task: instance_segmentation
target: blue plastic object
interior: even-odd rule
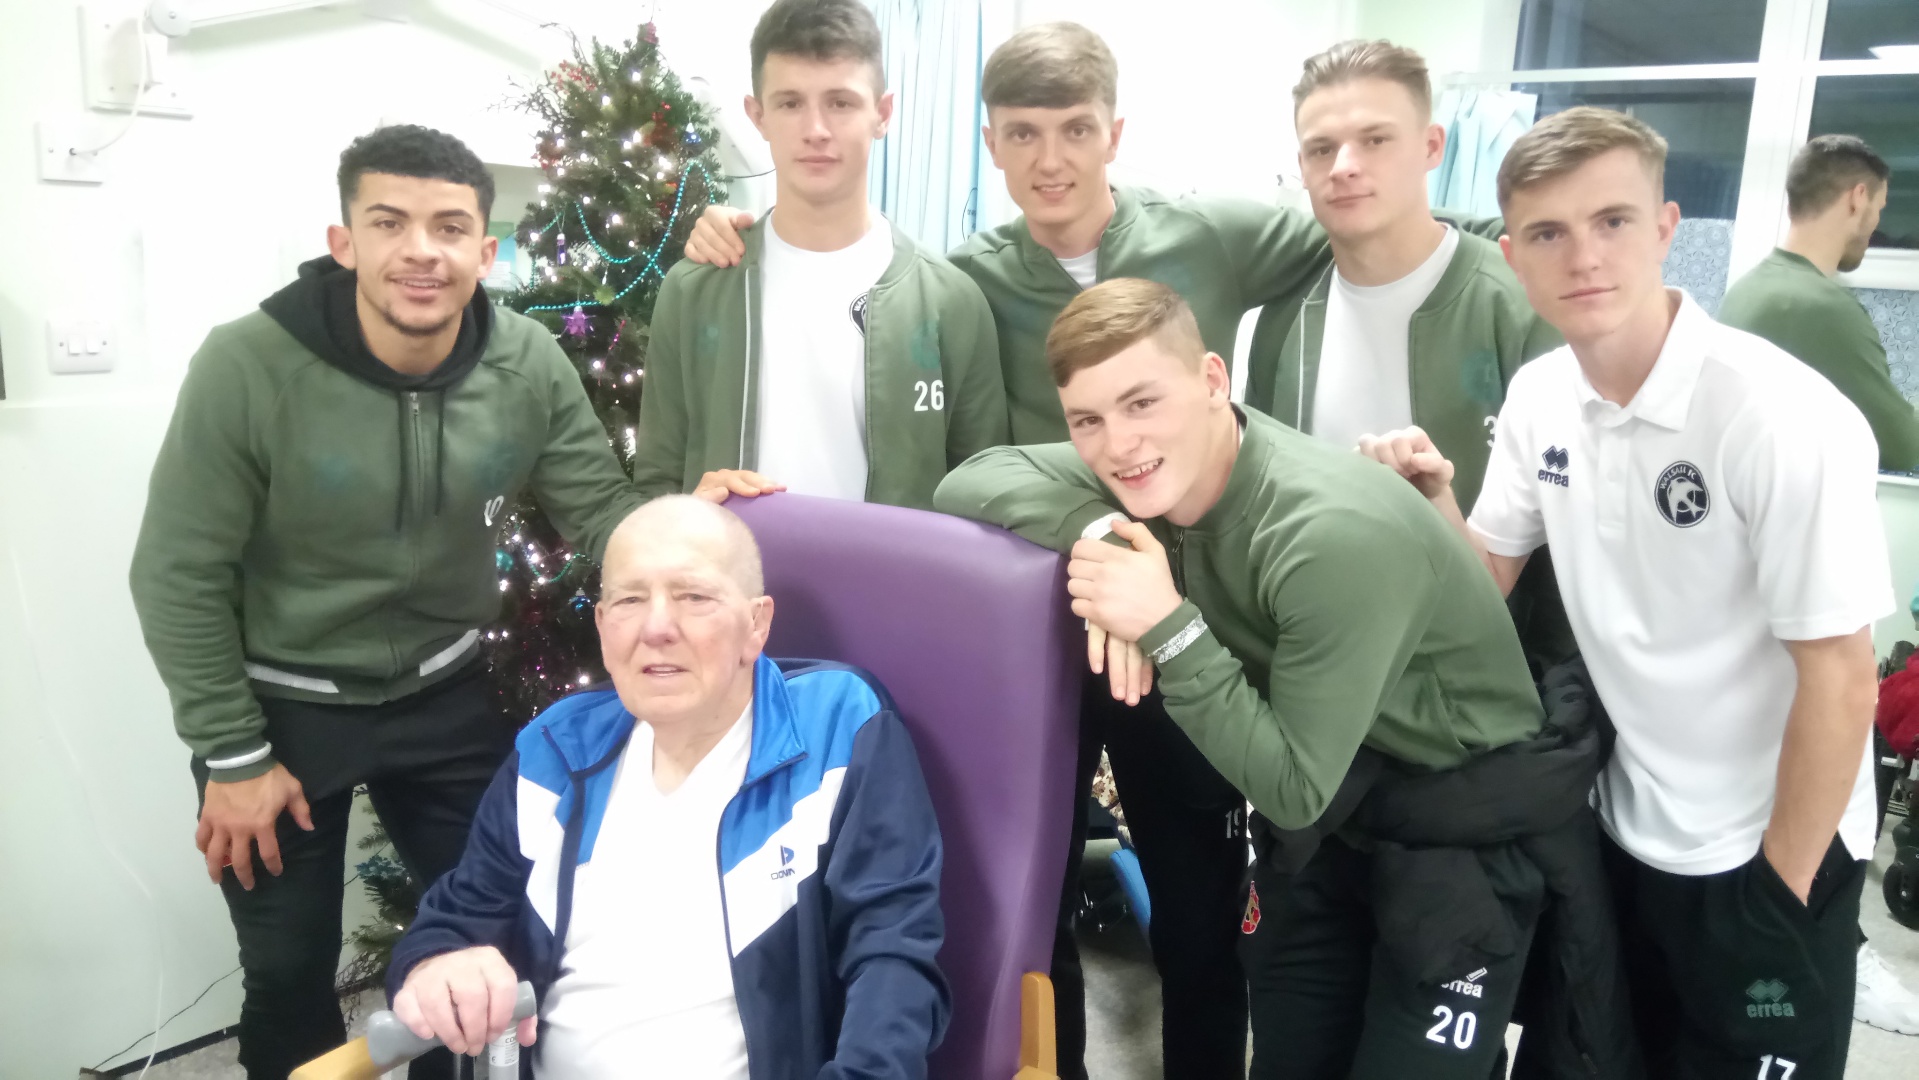
[[[1151,903],[1137,856],[1132,850],[1123,848],[1112,853],[1109,858],[1113,869],[1143,934],[1149,934],[1151,915]]]

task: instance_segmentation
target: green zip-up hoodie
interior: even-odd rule
[[[1411,318],[1408,343],[1412,418],[1455,466],[1454,488],[1463,512],[1469,512],[1481,486],[1490,450],[1492,427],[1512,376],[1522,364],[1564,343],[1559,334],[1535,313],[1495,242],[1462,231],[1452,260],[1434,288]],[[1327,267],[1295,317],[1270,310],[1260,316],[1250,351],[1246,403],[1302,431],[1310,431],[1333,269]]]
[[[1199,522],[1183,530],[1159,518],[1146,523],[1165,546],[1184,602],[1139,642],[1148,651],[1160,647],[1203,614],[1207,629],[1159,670],[1167,711],[1217,769],[1280,829],[1303,828],[1319,818],[1363,745],[1407,763],[1441,770],[1537,733],[1544,717],[1502,597],[1472,550],[1410,485],[1382,465],[1322,443],[1248,408],[1241,445],[1225,492]],[[1066,553],[1090,523],[1117,510],[1112,496],[1067,444],[989,450],[955,470],[938,489],[937,509],[1012,529],[1029,540]]]
[[[527,486],[570,544],[597,559],[617,522],[642,501],[622,471],[574,368],[545,328],[521,315],[497,307],[458,378],[367,377],[367,355],[336,355],[323,340],[326,316],[294,320],[305,340],[264,310],[213,329],[191,362],[154,467],[129,580],[148,648],[172,699],[176,729],[196,756],[217,761],[247,756],[263,747],[265,724],[256,695],[367,705],[408,695],[459,669],[476,650],[480,627],[499,616],[495,526],[505,505]],[[312,264],[299,281],[268,302],[293,311],[322,308],[321,280],[348,290],[331,308],[352,320],[351,273]],[[273,767],[271,756],[219,774],[222,780],[248,779]],[[487,301],[478,290],[465,318],[474,321]]]
[[[867,501],[930,510],[934,490],[947,471],[978,451],[1008,441],[1007,411],[991,311],[974,283],[940,258],[925,253],[895,227],[893,259],[870,293],[865,313]],[[747,254],[738,266],[723,268],[682,261],[669,273],[661,288],[652,325],[634,464],[634,482],[647,497],[693,490],[706,471],[758,468],[761,300],[766,218],[743,234]]]
[[[1231,364],[1239,325],[1247,311],[1263,306],[1274,323],[1284,326],[1333,262],[1327,235],[1310,214],[1248,200],[1198,196],[1167,197],[1149,189],[1114,186],[1115,210],[1098,244],[1097,281],[1138,277],[1162,283],[1182,295],[1194,312],[1206,348]],[[947,256],[981,287],[996,321],[1014,444],[1052,443],[1069,439],[1062,408],[1044,356],[1045,339],[1059,313],[1081,290],[1053,253],[1033,239],[1024,215],[1004,225],[976,233]],[[1456,220],[1463,231],[1497,237],[1503,229],[1503,218]]]
[[[1865,415],[1879,446],[1881,470],[1919,472],[1919,414],[1891,380],[1886,351],[1875,323],[1850,290],[1828,277],[1803,256],[1777,248],[1727,291],[1718,316],[1721,323],[1765,338],[1823,374]]]
[[[1310,215],[1244,200],[1189,196],[1173,199],[1147,189],[1115,186],[1115,211],[1098,243],[1097,280],[1131,277],[1154,280],[1177,291],[1193,308],[1206,348],[1231,361],[1239,322],[1251,307],[1302,297],[1332,258],[1327,237]],[[1057,315],[1081,290],[1053,253],[1033,239],[1024,217],[972,235],[948,257],[980,286],[995,318],[1014,444],[1050,443],[1068,439],[1064,414],[1044,356],[1045,339]]]
[[[1557,331],[1537,316],[1495,242],[1473,232],[1463,227],[1454,256],[1436,286],[1410,319],[1408,348],[1413,420],[1455,466],[1454,489],[1463,513],[1469,513],[1482,484],[1491,446],[1491,431],[1513,373],[1524,363],[1564,343]],[[1269,307],[1258,320],[1250,351],[1246,402],[1303,432],[1310,429],[1322,352],[1327,302],[1335,269],[1329,265],[1297,314]],[[1513,590],[1510,606],[1524,646],[1543,670],[1577,653],[1577,645],[1558,590],[1549,551],[1539,551]]]

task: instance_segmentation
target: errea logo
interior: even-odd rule
[[[1478,982],[1488,974],[1488,970],[1482,967],[1464,978],[1454,980],[1442,985],[1443,989],[1475,998],[1483,998],[1484,987]]]
[[[1787,985],[1777,979],[1756,981],[1745,990],[1750,1002],[1746,1007],[1748,1018],[1779,1017],[1791,1018],[1795,1016],[1793,1004],[1783,1000],[1789,990]]]
[[[1569,487],[1567,472],[1570,462],[1569,451],[1552,445],[1541,456],[1546,467],[1539,470],[1537,476],[1540,481],[1564,488]]]

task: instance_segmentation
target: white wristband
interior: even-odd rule
[[[268,757],[271,752],[271,743],[265,743],[260,747],[245,754],[223,759],[208,759],[205,764],[209,770],[228,770],[244,767],[258,762]]]
[[[1203,615],[1197,615],[1183,628],[1171,638],[1152,652],[1152,658],[1156,665],[1163,665],[1180,654],[1196,640],[1208,628]]]
[[[1116,525],[1130,521],[1126,515],[1115,512],[1094,520],[1082,530],[1081,539],[1088,540],[1098,540],[1113,532]]]

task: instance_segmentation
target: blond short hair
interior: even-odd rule
[[[1045,357],[1056,386],[1065,387],[1076,373],[1101,363],[1149,337],[1161,346],[1196,370],[1207,351],[1191,306],[1176,292],[1160,283],[1134,278],[1116,278],[1077,294],[1056,319],[1045,341]]]
[[[986,62],[981,75],[981,98],[987,107],[1067,108],[1090,101],[1105,105],[1109,114],[1116,110],[1118,69],[1116,60],[1104,41],[1088,28],[1073,22],[1054,22],[1024,28],[994,50]]]
[[[1668,142],[1645,122],[1626,114],[1598,107],[1580,106],[1557,113],[1538,123],[1516,141],[1501,164],[1497,177],[1497,198],[1503,214],[1515,192],[1564,176],[1599,156],[1618,149],[1632,150],[1646,167],[1662,197]]]
[[[1384,40],[1348,40],[1306,60],[1300,81],[1292,90],[1296,113],[1310,95],[1322,89],[1364,79],[1379,79],[1399,84],[1411,95],[1422,118],[1430,120],[1433,100],[1428,66],[1422,56],[1415,51]]]

